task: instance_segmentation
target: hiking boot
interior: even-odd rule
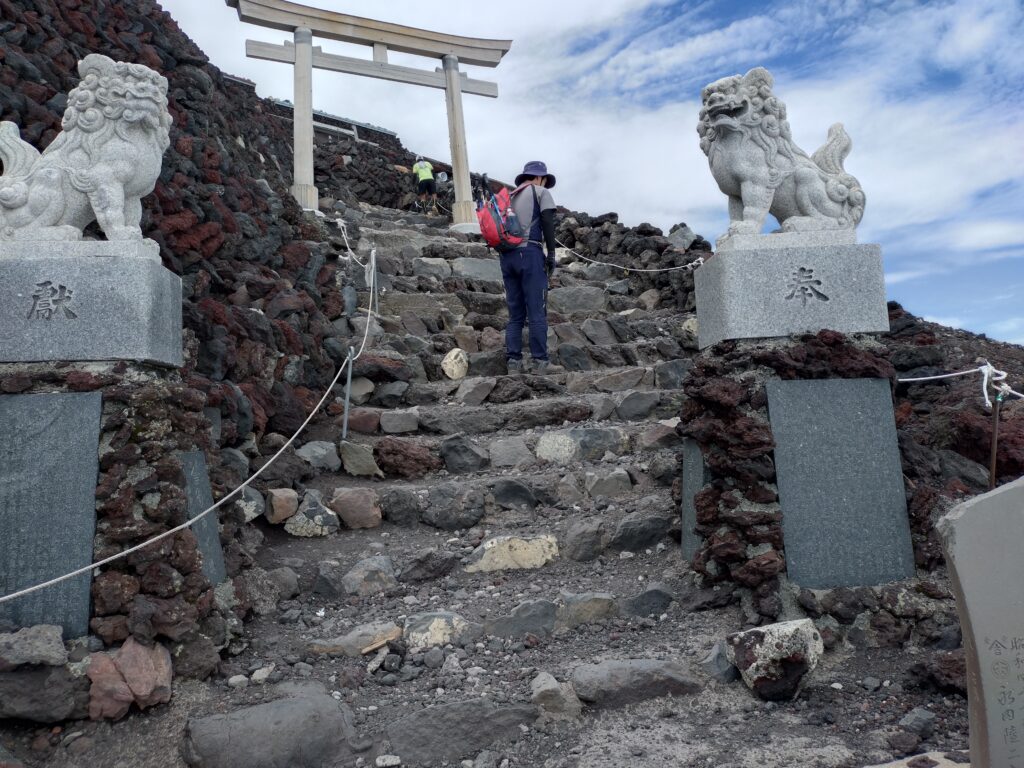
[[[509,358],[507,361],[507,370],[508,374],[520,374],[524,372],[524,364],[522,359]]]
[[[541,360],[534,363],[533,374],[539,375],[556,374],[565,372],[565,368],[561,366],[550,363],[548,360]]]

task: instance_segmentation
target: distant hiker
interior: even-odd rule
[[[547,344],[546,295],[549,277],[555,270],[555,203],[549,190],[555,186],[556,177],[548,172],[544,162],[530,161],[515,179],[516,189],[512,194],[512,209],[521,226],[525,240],[522,245],[501,255],[500,260],[509,313],[506,335],[507,366],[510,373],[523,371],[522,348],[522,332],[524,321],[528,321],[530,353],[534,363],[534,372],[539,374],[561,372],[562,368],[549,364]]]
[[[419,196],[420,208],[425,210],[428,193],[431,197],[431,206],[436,212],[437,202],[437,189],[432,164],[428,161],[424,160],[421,156],[417,156],[416,161],[412,168],[413,173],[417,181],[417,191]]]

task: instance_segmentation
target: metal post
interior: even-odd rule
[[[347,378],[345,392],[345,396],[343,420],[343,428],[342,441],[347,440],[351,394],[352,372],[355,354],[354,347],[350,346],[348,356],[346,359],[347,367]]]
[[[999,421],[1001,405],[1003,395],[1000,393],[996,396],[993,408],[993,423],[991,445],[990,467],[989,480],[989,490],[993,490],[996,486],[996,473]]]

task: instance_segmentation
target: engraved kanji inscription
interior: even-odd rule
[[[790,290],[785,300],[800,299],[805,307],[808,300],[812,299],[827,302],[831,299],[821,290],[822,281],[814,277],[814,269],[801,267],[793,271],[787,286]]]
[[[32,295],[33,304],[27,316],[29,320],[36,319],[49,320],[62,317],[69,319],[77,319],[77,315],[70,307],[74,293],[73,290],[61,284],[55,284],[48,280],[36,284],[36,289]]]

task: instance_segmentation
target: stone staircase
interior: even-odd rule
[[[507,317],[497,257],[483,246],[452,234],[426,217],[374,207],[359,217],[360,236],[357,253],[364,262],[374,248],[380,271],[379,315],[371,324],[372,345],[355,369],[349,441],[372,449],[386,436],[392,445],[416,446],[441,460],[421,466],[399,466],[404,482],[385,469],[386,480],[354,478],[343,472],[319,476],[318,486],[367,488],[381,495],[384,520],[409,520],[391,486],[425,489],[446,481],[462,489],[502,490],[494,502],[500,508],[519,498],[594,502],[597,498],[656,493],[670,509],[668,490],[676,476],[674,419],[682,406],[681,382],[689,366],[688,353],[696,348],[692,324],[673,310],[659,311],[628,293],[628,279],[609,281],[610,268],[576,262],[558,269],[549,297],[549,348],[552,360],[567,370],[543,376],[506,373],[503,332]],[[468,353],[468,376],[454,381],[441,370],[442,357],[457,347]],[[436,508],[442,498],[431,500],[432,521],[467,518]],[[364,277],[357,269],[360,307],[365,310],[369,300]],[[350,317],[354,335],[364,330],[365,312]],[[500,531],[500,518],[488,521]],[[515,492],[507,478],[514,475]]]
[[[564,373],[508,375],[502,334],[507,316],[496,256],[423,216],[366,207],[346,213],[350,240],[361,262],[375,249],[380,272],[379,314],[369,320],[366,276],[358,265],[348,271],[356,290],[345,317],[336,321],[339,352],[360,343],[367,321],[372,342],[354,367],[348,440],[341,439],[345,408],[339,397],[301,438],[302,443],[263,490],[292,485],[301,501],[296,516],[316,521],[320,536],[300,537],[290,525],[259,525],[268,541],[256,557],[265,574],[296,573],[299,588],[254,619],[247,630],[250,646],[221,669],[223,680],[274,668],[269,681],[314,678],[352,706],[360,732],[384,738],[406,765],[460,764],[438,760],[453,707],[497,704],[500,717],[513,717],[529,701],[551,713],[563,704],[580,717],[575,693],[563,702],[555,680],[530,685],[544,671],[564,681],[581,662],[610,663],[596,670],[606,707],[697,688],[678,660],[706,654],[736,618],[692,609],[731,603],[730,591],[697,590],[678,551],[679,514],[670,489],[678,475],[675,425],[683,398],[681,387],[695,343],[692,323],[675,310],[646,305],[605,267],[563,263],[549,293],[549,352]],[[552,765],[550,736],[529,711],[515,745],[497,747],[521,766]],[[488,766],[486,746],[501,735],[481,721],[458,749]],[[469,372],[459,380],[448,377],[440,363],[456,347],[466,352]],[[427,733],[414,745],[404,733]],[[260,592],[259,577],[249,577],[253,593]],[[268,493],[268,514],[276,503],[276,492]],[[341,522],[320,526],[334,512]]]

